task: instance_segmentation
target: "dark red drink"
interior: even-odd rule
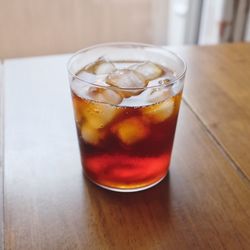
[[[144,189],[157,183],[166,176],[169,166],[183,85],[180,81],[179,85],[172,82],[176,73],[165,66],[148,61],[129,60],[119,61],[113,61],[100,58],[94,62],[87,64],[76,72],[71,82],[71,89],[80,148],[82,163],[86,176],[98,185],[112,190],[125,191],[132,191]]]

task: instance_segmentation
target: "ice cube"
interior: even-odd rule
[[[73,96],[73,103],[74,107],[75,117],[78,127],[82,127],[82,124],[88,123],[92,128],[96,129],[100,129],[104,128],[120,113],[120,109],[116,108],[116,107],[109,104],[96,103],[91,101],[84,100],[76,96]]]
[[[73,78],[70,84],[72,90],[76,95],[80,97],[84,97],[84,94],[89,86],[91,86],[91,84],[95,84],[96,82],[98,85],[101,80],[102,79],[98,79],[97,76],[96,76],[85,71],[82,71],[77,74],[77,78]],[[103,86],[105,84],[103,80]],[[106,85],[107,87],[107,84]]]
[[[84,71],[86,71],[92,74],[97,75],[101,75],[106,74],[106,75],[110,73],[116,69],[114,64],[111,62],[110,62],[103,57],[100,57],[94,62],[85,66],[84,69]]]
[[[119,113],[120,111],[121,110],[117,108],[108,104],[95,103],[91,102],[86,102],[85,105],[81,105],[83,115],[86,122],[90,124],[92,128],[99,129],[106,127]]]
[[[143,75],[146,80],[152,80],[157,78],[161,76],[164,72],[162,68],[155,64],[151,62],[146,62],[144,63],[139,65],[134,69],[138,72],[142,75]]]
[[[148,101],[151,103],[158,103],[163,101],[169,98],[170,96],[171,98],[172,92],[170,87],[160,87],[158,88],[153,88],[153,89],[149,91],[148,97]]]
[[[84,140],[84,141],[93,145],[97,145],[103,138],[104,140],[105,135],[105,131],[98,129],[93,128],[89,123],[84,123],[81,127],[81,136]]]
[[[151,122],[156,124],[164,121],[171,116],[174,111],[174,106],[175,102],[174,101],[174,97],[171,98],[166,100],[160,103],[148,106],[143,108],[142,111],[145,118]]]
[[[106,127],[119,113],[120,111],[116,108],[115,107],[108,104],[101,104],[83,101],[80,106],[80,111],[78,108],[79,115],[81,116],[81,120],[82,121],[78,122],[78,127],[80,128],[82,137],[85,141],[94,145],[96,145],[102,140],[105,138],[107,131]]]
[[[78,96],[84,99],[91,100],[99,102],[107,103],[115,105],[121,103],[122,99],[122,98],[119,93],[118,93],[113,90],[107,88],[107,87],[111,87],[100,80],[99,78],[100,82],[97,81],[97,78],[95,84],[100,85],[102,86],[98,87],[95,87],[91,84],[83,82],[77,79],[75,79],[71,84],[71,88],[74,93]]]
[[[117,105],[117,104],[121,103],[122,99],[122,97],[116,92],[110,89],[101,88],[97,87],[90,87],[88,91],[88,95],[90,98],[92,100],[105,103]]]
[[[141,93],[142,90],[136,88],[143,88],[146,86],[146,82],[142,75],[134,70],[128,69],[120,69],[122,70],[117,70],[108,75],[106,82],[111,85],[120,88],[129,88],[132,90],[119,90],[120,93],[125,97],[127,97]],[[135,88],[135,90],[132,89]]]
[[[117,135],[117,136],[121,141],[123,143],[126,145],[131,145],[143,139],[149,134],[149,130],[145,125],[141,119],[135,117],[131,117],[131,118],[126,119],[114,125],[111,130],[113,131],[113,133]]]
[[[100,60],[99,62],[98,60],[94,66],[94,73],[97,75],[104,74],[108,74],[115,70],[115,65],[110,62],[104,60]]]

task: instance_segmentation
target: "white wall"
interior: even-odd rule
[[[168,21],[168,30],[167,43],[170,45],[174,45],[193,44],[197,43],[198,39],[199,25],[201,12],[202,0],[170,0],[169,6]]]

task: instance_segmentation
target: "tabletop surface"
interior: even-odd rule
[[[179,249],[249,249],[250,243],[250,153],[250,43],[244,43],[200,47],[197,46],[174,48],[186,61],[188,66],[183,99],[179,116],[169,176],[155,187],[145,191],[134,193],[116,193],[99,188],[85,179],[82,172],[65,65],[68,55],[38,57],[6,60],[0,63],[0,228],[0,249],[18,250],[65,249]]]

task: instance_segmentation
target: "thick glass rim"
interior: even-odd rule
[[[164,46],[159,46],[145,43],[129,42],[113,42],[111,43],[102,43],[87,47],[77,51],[68,59],[67,66],[67,70],[68,72],[73,78],[96,87],[103,88],[112,89],[116,89],[124,91],[129,90],[127,91],[136,90],[142,90],[160,87],[168,87],[172,86],[184,77],[187,69],[187,66],[184,60],[177,54],[168,49]],[[80,77],[75,73],[72,72],[70,68],[71,64],[73,61],[75,57],[86,52],[97,48],[101,48],[102,47],[117,47],[115,48],[124,47],[131,47],[152,48],[158,49],[166,52],[177,58],[183,65],[183,70],[178,74],[171,79],[170,80],[169,79],[167,84],[164,84],[160,83],[156,85],[143,87],[129,88],[124,88],[113,86],[104,86],[100,84],[93,82],[87,81],[87,80]],[[95,76],[95,75],[88,72],[83,72],[87,76]]]

